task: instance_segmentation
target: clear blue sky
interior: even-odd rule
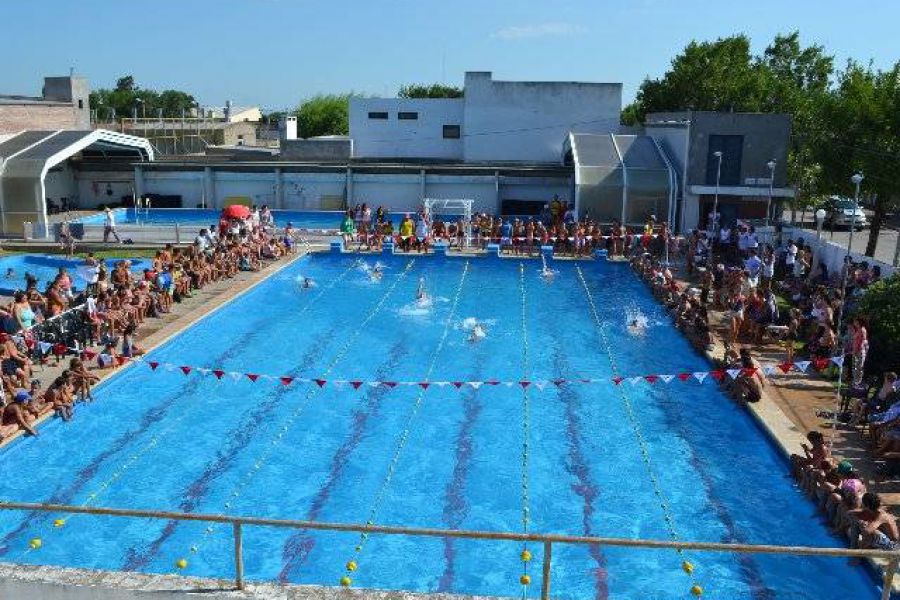
[[[465,70],[491,70],[497,79],[624,82],[624,102],[629,102],[644,76],[660,76],[672,58],[691,39],[710,39],[743,31],[751,37],[757,52],[778,32],[800,30],[804,43],[822,43],[841,65],[849,56],[884,68],[900,58],[900,3],[889,0],[679,0],[556,0],[552,3],[511,0],[161,0],[146,3],[127,0],[38,0],[4,2],[0,30],[4,50],[0,65],[0,93],[39,94],[42,76],[66,74],[70,67],[90,80],[92,87],[111,87],[118,75],[133,74],[139,85],[160,89],[169,87],[189,91],[204,104],[222,104],[226,98],[240,105],[254,104],[270,109],[294,106],[300,99],[318,92],[356,91],[376,95],[394,95],[400,83],[440,81],[460,85]]]

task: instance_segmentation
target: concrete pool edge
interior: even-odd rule
[[[179,575],[154,575],[130,572],[93,570],[64,567],[25,565],[10,563],[0,563],[0,598],[40,598],[44,600],[127,600],[151,597],[162,600],[178,600],[201,597],[210,599],[323,600],[336,598],[368,600],[489,600],[496,597],[363,589],[347,589],[309,585],[248,583],[244,591],[235,590],[233,580],[190,577]]]

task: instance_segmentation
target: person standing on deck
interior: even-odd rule
[[[110,234],[114,237],[117,243],[122,243],[117,233],[114,214],[109,207],[105,207],[104,227],[103,242],[108,244]]]

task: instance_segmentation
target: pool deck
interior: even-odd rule
[[[248,583],[245,590],[235,590],[234,581],[169,575],[149,575],[134,573],[0,563],[0,598],[37,598],[44,600],[138,600],[150,597],[160,600],[187,600],[193,598],[240,600],[450,600],[489,600],[484,596],[455,595],[439,593],[426,594],[409,592],[335,588],[322,586],[263,584]]]

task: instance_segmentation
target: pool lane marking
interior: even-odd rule
[[[227,470],[259,429],[260,425],[273,413],[291,390],[284,386],[280,386],[266,399],[240,418],[240,425],[221,435],[222,439],[228,439],[228,444],[224,449],[216,450],[214,460],[207,462],[203,470],[185,487],[179,507],[180,512],[190,513],[194,511],[198,502],[208,491],[217,477]],[[170,520],[159,535],[149,544],[143,544],[145,550],[140,552],[132,546],[125,551],[125,560],[121,570],[134,571],[145,567],[167,539],[173,534],[178,521]],[[322,347],[334,334],[334,327],[318,334],[299,362],[300,366],[293,369],[294,374],[314,363],[321,353]]]
[[[522,462],[521,479],[522,507],[522,532],[528,535],[530,526],[529,464],[530,424],[530,410],[529,385],[522,384],[522,451],[521,458]],[[527,299],[524,262],[519,264],[521,307],[522,351],[521,367],[522,371],[521,381],[525,382],[530,380],[529,348],[527,330]],[[522,597],[526,599],[530,582],[529,568],[531,557],[527,540],[523,544],[520,556],[522,564],[522,574],[520,578]]]
[[[627,417],[631,425],[655,495],[660,503],[664,519],[670,537],[674,542],[679,540],[672,512],[655,472],[650,455],[649,446],[644,437],[637,415],[623,386],[615,386],[619,393]],[[613,375],[619,377],[619,371],[617,363],[612,351],[612,347],[604,328],[605,324],[600,318],[594,299],[580,266],[575,264],[575,268],[584,289],[600,340],[607,355]],[[682,560],[682,568],[691,580],[692,588],[699,585],[693,574],[693,565],[688,569],[689,562],[685,558],[683,550],[679,548],[675,551]]]
[[[454,317],[456,312],[469,268],[469,261],[465,260],[458,286],[453,298],[448,316],[438,343],[433,352],[423,381],[426,385],[419,392],[407,418],[405,426],[399,437],[384,480],[374,499],[365,524],[366,528],[361,534],[358,542],[345,566],[347,573],[354,573],[358,568],[358,559],[366,545],[369,537],[368,527],[372,526],[390,485],[402,452],[409,437],[412,426],[423,403],[427,390],[426,388],[454,321]],[[340,583],[344,586],[349,586],[352,582],[349,574],[342,577]]]
[[[89,477],[98,470],[102,463],[155,423],[179,400],[193,388],[198,387],[200,379],[184,384],[178,392],[172,395],[169,401],[151,409],[142,420],[147,422],[138,431],[120,436],[120,443],[116,444],[117,449],[113,451],[105,451],[87,467],[80,472],[74,483],[76,488],[67,492],[64,496],[71,498],[76,493],[80,477],[86,483]],[[93,502],[133,466],[145,454],[157,446],[159,442],[171,433],[191,412],[183,410],[175,420],[148,440],[146,444],[137,450],[110,476],[90,493],[80,506],[88,506]],[[293,317],[300,316],[316,305],[318,301],[328,290],[332,289],[356,267],[353,263],[322,289]],[[259,333],[258,328],[248,332],[220,356],[215,362],[220,363],[233,357],[249,339]],[[26,529],[33,516],[24,518],[22,525],[3,538],[5,542]],[[55,527],[65,526],[78,515],[71,515],[66,518],[58,517],[52,521]],[[30,545],[17,557],[22,558],[34,550]],[[0,557],[9,550],[8,546],[2,546],[0,550]],[[47,513],[35,513],[32,518],[37,519],[44,517]],[[43,532],[51,522],[48,515],[47,520],[41,528]],[[282,269],[268,275],[257,283],[264,281]],[[148,417],[161,411],[163,415],[148,419]],[[174,335],[182,333],[191,325],[187,325]],[[294,262],[290,260],[283,268]],[[50,502],[58,502],[52,497]],[[66,503],[61,498],[58,503]],[[249,291],[255,284],[243,292]],[[232,298],[221,306],[231,302]],[[111,375],[120,372],[115,370]],[[160,341],[155,347],[162,345]]]
[[[329,470],[324,483],[313,498],[307,513],[306,520],[316,521],[343,476],[344,469],[351,454],[356,451],[366,434],[368,423],[379,416],[383,400],[390,390],[383,385],[368,389],[362,408],[352,412],[352,426],[343,442],[332,457]],[[280,583],[288,583],[294,571],[303,565],[316,545],[316,538],[306,530],[300,530],[289,536],[282,546],[282,568],[277,578]],[[406,340],[402,339],[394,344],[389,353],[388,360],[378,368],[379,379],[387,378],[397,367],[404,356],[408,353]]]
[[[283,423],[278,433],[272,438],[264,451],[229,495],[230,500],[223,505],[223,514],[227,514],[227,511],[278,446],[285,435],[312,398],[323,389],[317,386],[312,386],[303,399]],[[406,277],[415,263],[415,259],[411,259],[407,264],[403,271],[397,275],[394,281],[383,296],[370,311],[362,321],[358,323],[353,332],[347,339],[344,345],[333,358],[323,374],[326,376],[341,362],[368,324],[381,310],[396,288]],[[218,529],[212,524],[207,527],[202,535],[203,539],[207,538]],[[201,541],[189,546],[190,553],[195,554],[199,553],[201,546]]]
[[[465,494],[466,483],[472,463],[474,441],[473,436],[475,425],[483,408],[483,404],[479,400],[480,389],[473,388],[464,392],[462,396],[463,406],[463,420],[456,439],[455,463],[451,478],[445,489],[445,498],[443,512],[443,518],[450,529],[458,529],[468,515],[468,504]],[[450,592],[453,588],[456,572],[455,565],[456,559],[455,538],[445,537],[443,541],[444,547],[445,569],[438,581],[437,592]],[[480,348],[474,351],[478,354],[474,360],[476,367],[480,365],[483,357]],[[479,380],[481,371],[476,368],[469,380]]]

